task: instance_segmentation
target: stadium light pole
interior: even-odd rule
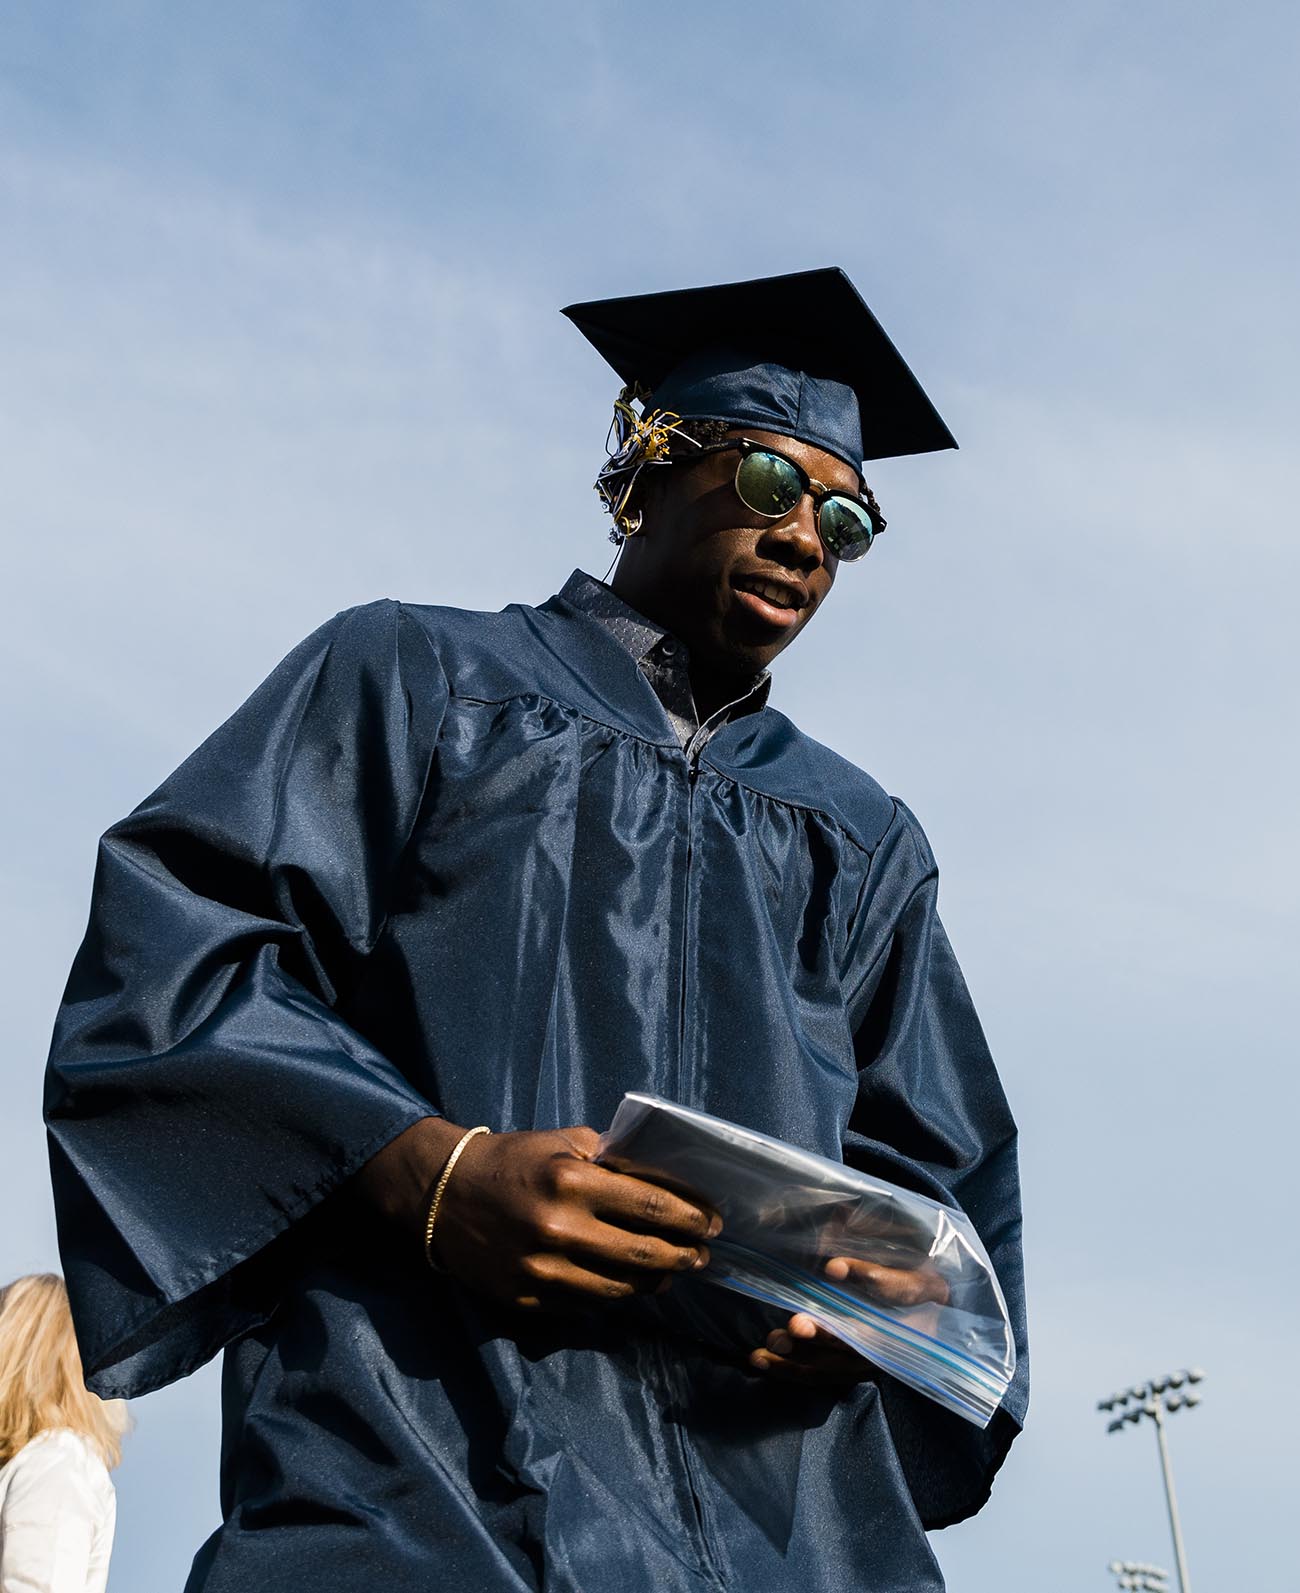
[[[1139,1593],[1168,1593],[1168,1571],[1149,1563],[1126,1561],[1111,1561],[1108,1568],[1117,1579],[1119,1588],[1125,1590],[1135,1590]]]
[[[1098,1402],[1098,1410],[1117,1413],[1108,1424],[1107,1433],[1120,1432],[1126,1425],[1140,1423],[1145,1416],[1155,1424],[1171,1529],[1180,1593],[1191,1593],[1191,1589],[1166,1434],[1166,1419],[1169,1414],[1198,1405],[1202,1398],[1194,1387],[1204,1380],[1204,1372],[1197,1367],[1164,1375],[1110,1396]]]

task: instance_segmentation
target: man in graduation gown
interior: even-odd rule
[[[578,573],[549,602],[484,615],[383,601],[339,615],[297,647],[244,706],[102,843],[90,923],[57,1024],[46,1097],[60,1242],[90,1386],[105,1396],[138,1396],[224,1352],[222,1525],[196,1557],[190,1590],[531,1589],[651,1593],[941,1589],[924,1531],[978,1510],[1024,1413],[1025,1365],[985,1431],[904,1388],[800,1318],[787,1323],[707,1284],[709,1208],[596,1163],[597,1136],[628,1089],[660,1094],[870,1171],[965,1210],[988,1247],[1023,1341],[1014,1127],[936,909],[936,865],[905,806],[767,704],[767,666],[813,616],[837,574],[884,526],[861,473],[864,459],[953,445],[945,426],[845,276],[825,272],[574,307],[568,313],[630,386],[600,486],[627,544],[612,588]],[[884,1300],[922,1300],[933,1279],[880,1267],[867,1282]]]

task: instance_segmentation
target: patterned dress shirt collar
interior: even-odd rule
[[[597,622],[634,659],[655,692],[684,751],[697,753],[719,727],[733,719],[763,708],[770,690],[770,676],[766,671],[756,677],[748,689],[701,724],[690,684],[688,650],[682,642],[628,605],[611,587],[580,570],[573,573],[560,592],[562,599]]]

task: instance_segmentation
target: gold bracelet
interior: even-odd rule
[[[444,1270],[434,1258],[431,1246],[435,1223],[446,1188],[458,1160],[470,1141],[476,1136],[491,1133],[491,1129],[484,1124],[469,1130],[460,1138],[448,1157],[433,1192],[426,1219],[424,1235],[424,1254],[429,1266],[436,1271]]]

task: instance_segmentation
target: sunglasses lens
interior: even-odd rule
[[[769,516],[782,516],[789,513],[798,503],[803,493],[803,484],[797,471],[788,461],[772,453],[757,451],[743,455],[736,474],[736,489],[743,503],[757,513]]]
[[[824,544],[841,561],[853,561],[862,558],[869,549],[874,537],[874,530],[867,509],[854,499],[833,495],[823,500],[820,511],[819,529]]]

